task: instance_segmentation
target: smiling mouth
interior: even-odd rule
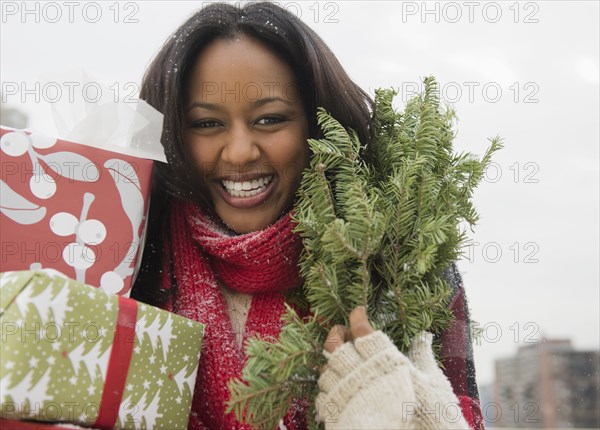
[[[269,184],[273,178],[273,174],[268,176],[263,177],[250,181],[242,181],[222,180],[221,183],[225,191],[231,196],[245,198],[255,196],[263,192],[267,189]]]

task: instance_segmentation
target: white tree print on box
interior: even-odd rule
[[[103,394],[112,348],[116,346],[115,333],[119,298],[102,290],[81,284],[52,273],[26,271],[0,274],[0,318],[4,328],[9,322],[15,324],[16,331],[5,333],[6,341],[2,345],[2,360],[0,364],[0,417],[12,419],[32,419],[46,421],[64,421],[93,427]],[[129,337],[122,337],[120,342],[133,342],[133,354],[128,369],[115,429],[163,429],[186,428],[192,397],[192,390],[198,368],[203,332],[203,325],[138,302],[136,332]],[[54,336],[41,330],[35,335],[36,327],[63,327],[62,335]]]

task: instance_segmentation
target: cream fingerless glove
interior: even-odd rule
[[[318,383],[321,390],[316,400],[318,419],[324,422],[327,430],[345,429],[469,429],[449,382],[435,361],[431,347],[431,335],[424,333],[413,340],[409,356],[413,362],[396,348],[387,335],[379,331],[344,344],[332,353],[323,352],[329,360],[327,366],[320,376]]]
[[[432,333],[422,332],[414,337],[408,355],[411,362],[411,368],[412,380],[417,403],[410,412],[414,414],[419,428],[430,430],[462,430],[470,428],[463,415],[457,398],[449,381],[435,360],[432,348]]]

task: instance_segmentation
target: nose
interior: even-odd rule
[[[258,160],[260,156],[260,149],[255,136],[250,128],[245,124],[234,124],[229,131],[221,156],[223,161],[237,168],[246,166]]]

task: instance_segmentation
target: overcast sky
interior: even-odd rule
[[[476,191],[475,200],[481,219],[471,239],[480,244],[470,248],[470,256],[460,261],[473,317],[485,330],[481,344],[475,347],[479,383],[493,382],[493,359],[513,355],[519,346],[543,337],[572,339],[578,349],[598,349],[599,345],[599,51],[598,1],[565,2],[394,2],[390,1],[312,2],[280,2],[314,28],[326,41],[356,82],[372,94],[374,88],[391,86],[401,89],[398,105],[415,90],[421,78],[432,73],[440,82],[443,97],[454,105],[460,118],[456,148],[482,154],[488,145],[487,138],[500,134],[505,140],[505,149],[498,154],[485,182]],[[154,2],[75,2],[27,3],[28,13],[24,13],[22,2],[2,2],[0,71],[5,102],[29,114],[30,127],[52,134],[56,132],[51,111],[44,89],[48,75],[83,68],[121,97],[133,95],[148,63],[171,32],[204,2]]]

